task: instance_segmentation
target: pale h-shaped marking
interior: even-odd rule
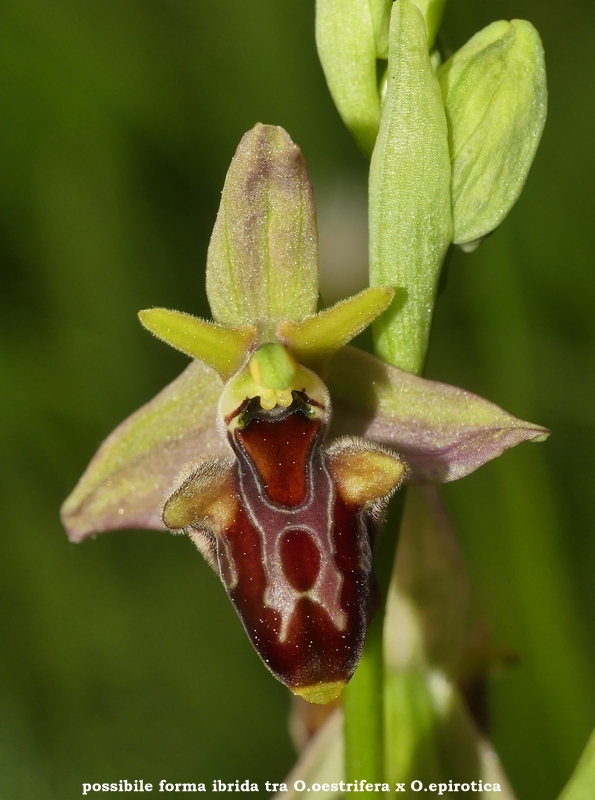
[[[332,540],[333,526],[333,509],[335,494],[332,479],[324,461],[318,434],[312,443],[306,464],[307,474],[306,478],[307,494],[302,504],[290,507],[273,502],[266,496],[266,491],[259,473],[241,444],[230,438],[238,459],[239,475],[239,489],[243,504],[259,536],[261,547],[263,568],[267,582],[263,600],[266,606],[278,612],[281,616],[280,643],[286,639],[290,622],[298,600],[302,597],[308,597],[324,609],[337,629],[344,630],[348,619],[339,602],[343,577],[335,566],[333,557],[335,550]],[[309,590],[301,591],[291,586],[283,571],[280,545],[283,535],[290,530],[301,530],[311,535],[320,553],[320,565],[315,583]]]

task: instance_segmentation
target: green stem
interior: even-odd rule
[[[384,665],[383,634],[386,601],[399,537],[406,491],[399,492],[392,503],[388,521],[375,553],[376,573],[381,601],[369,628],[361,661],[355,674],[343,693],[346,778],[348,782],[365,779],[371,783],[385,782],[384,759],[384,724],[383,701]]]
[[[378,613],[369,628],[364,652],[356,673],[344,691],[343,696],[346,778],[348,782],[364,779],[372,783],[384,781],[383,726],[383,696],[382,692],[383,674],[383,614]]]

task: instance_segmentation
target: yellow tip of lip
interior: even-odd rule
[[[305,687],[290,687],[293,693],[300,696],[308,702],[316,704],[326,704],[337,698],[341,693],[347,682],[342,681],[315,684]]]

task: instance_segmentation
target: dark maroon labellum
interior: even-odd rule
[[[215,565],[253,645],[270,670],[294,692],[313,702],[327,702],[337,696],[356,668],[360,659],[369,620],[372,579],[372,557],[369,526],[376,507],[400,482],[405,468],[394,456],[360,439],[339,440],[325,451],[322,444],[329,417],[328,409],[302,392],[293,391],[290,406],[263,410],[258,396],[245,401],[225,419],[229,442],[236,458],[234,462],[204,462],[186,479],[165,504],[164,521],[170,527],[188,529],[205,556]]]
[[[369,539],[362,510],[345,502],[332,477],[321,446],[323,420],[309,417],[300,399],[287,409],[261,410],[256,398],[243,413],[245,422],[230,434],[230,442],[236,454],[235,481],[242,508],[233,523],[218,539],[218,556],[224,583],[250,638],[268,667],[296,692],[321,684],[345,683],[353,673],[361,653],[369,616],[371,556]]]

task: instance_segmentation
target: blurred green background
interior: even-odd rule
[[[99,4],[72,0],[4,0],[0,12],[0,240],[1,277],[0,404],[2,557],[0,563],[0,800],[67,800],[80,796],[82,782],[129,780],[281,780],[295,759],[287,731],[288,693],[261,667],[216,577],[186,539],[153,532],[120,532],[72,546],[62,531],[57,511],[96,448],[113,427],[182,371],[186,359],[142,332],[136,311],[155,304],[206,315],[204,268],[206,249],[228,163],[243,132],[259,120],[283,125],[304,150],[320,205],[323,252],[340,259],[342,241],[360,230],[367,166],[343,128],[328,95],[315,51],[311,0],[104,0]],[[444,31],[453,49],[492,19],[522,17],[533,21],[544,39],[549,73],[550,115],[540,150],[521,199],[501,229],[473,255],[455,254],[437,313],[427,374],[484,394],[518,416],[548,425],[555,432],[545,445],[524,445],[443,492],[459,530],[480,614],[486,615],[494,643],[519,654],[518,666],[491,681],[492,734],[520,800],[554,800],[573,768],[595,721],[595,459],[595,335],[593,255],[595,162],[593,41],[595,9],[580,0],[450,0]]]

